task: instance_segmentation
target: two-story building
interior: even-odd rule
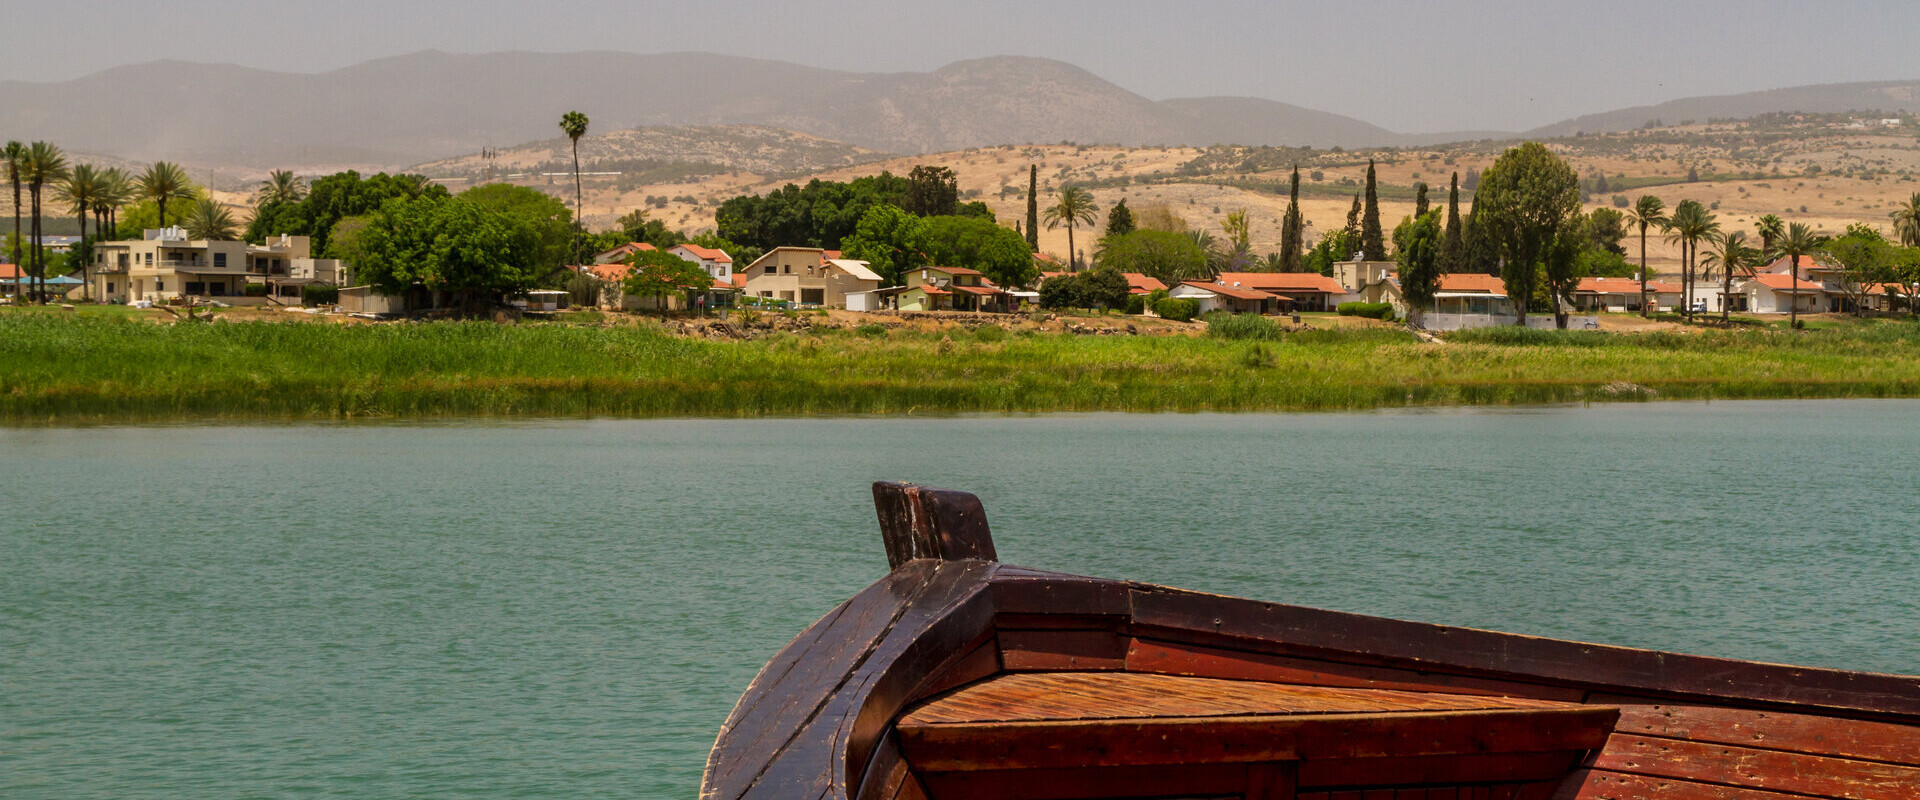
[[[818,248],[782,246],[769,251],[744,268],[743,292],[749,296],[813,306],[844,307],[846,294],[870,291],[879,288],[882,279],[863,261],[839,258],[839,253]]]
[[[703,247],[689,243],[684,243],[668,248],[667,252],[688,261],[696,263],[705,269],[717,282],[730,284],[733,274],[733,258],[722,250]]]
[[[190,240],[181,228],[149,229],[142,240],[96,242],[91,266],[94,296],[103,300],[164,302],[183,296],[208,297],[236,297],[245,295],[248,283],[264,284],[274,296],[299,298],[302,286],[310,283],[345,284],[345,268],[336,260],[311,258],[309,237],[281,235],[260,246],[238,241]]]
[[[1011,312],[1017,302],[1012,294],[996,286],[977,270],[958,267],[929,266],[911,270],[903,275],[903,286],[883,290],[882,294],[891,295],[891,305],[902,311],[956,310],[961,311]]]

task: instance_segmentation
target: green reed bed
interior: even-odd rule
[[[14,424],[172,420],[474,416],[728,416],[987,412],[1324,410],[1416,405],[1515,404],[1660,398],[1920,397],[1920,328],[1901,322],[1819,332],[1752,331],[1633,335],[1505,330],[1457,333],[1445,345],[1424,344],[1397,330],[1367,329],[1204,337],[1145,337],[954,331],[947,334],[836,331],[776,335],[744,343],[685,339],[648,327],[448,322],[363,326],[286,323],[157,324],[106,317],[0,312],[0,419]]]

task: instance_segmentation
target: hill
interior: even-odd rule
[[[1685,98],[1654,105],[1640,106],[1578,117],[1526,132],[1527,137],[1556,137],[1587,133],[1606,133],[1637,129],[1652,123],[1656,126],[1715,120],[1738,120],[1778,112],[1843,113],[1853,111],[1920,111],[1920,81],[1889,81],[1815,85],[1719,96]]]
[[[295,74],[228,65],[167,61],[117,68],[62,83],[0,82],[0,106],[9,109],[9,137],[54,140],[68,149],[145,160],[162,158],[209,166],[319,169],[397,167],[494,146],[550,137],[562,112],[578,109],[590,114],[596,129],[725,124],[770,125],[886,152],[933,152],[1012,142],[1107,142],[1131,145],[1234,142],[1246,144],[1348,146],[1398,144],[1398,135],[1357,120],[1273,102],[1239,98],[1151,101],[1067,63],[1038,58],[996,57],[959,62],[929,73],[856,73],[708,53],[637,54],[608,52],[455,54],[427,51],[316,74]],[[106,113],[134,124],[100,124]]]

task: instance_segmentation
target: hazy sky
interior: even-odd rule
[[[457,52],[616,50],[647,53],[710,51],[861,71],[927,71],[957,60],[1000,54],[1058,57],[1152,99],[1214,95],[1257,96],[1348,115],[1404,132],[1530,128],[1581,114],[1692,96],[1831,82],[1920,78],[1920,1],[1688,0],[1589,2],[1201,2],[982,0],[961,3],[902,0],[735,0],[523,2],[519,0],[166,0],[25,0],[9,7],[0,55],[0,79],[65,80],[114,66],[170,58],[311,73],[428,48]]]

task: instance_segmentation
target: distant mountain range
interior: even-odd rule
[[[783,128],[879,151],[909,154],[991,145],[1065,141],[1126,144],[1384,146],[1519,136],[1499,132],[1398,133],[1349,117],[1256,98],[1218,97],[1151,101],[1070,64],[1047,59],[1003,56],[958,62],[929,73],[856,73],[708,53],[642,55],[612,52],[455,54],[427,51],[316,74],[285,73],[236,66],[167,61],[117,68],[61,83],[0,82],[8,138],[54,140],[70,150],[144,160],[165,158],[199,164],[262,168],[343,164],[400,166],[552,137],[561,113],[578,109],[590,115],[594,132],[663,125],[755,124]],[[1719,98],[1699,98],[1584,117],[1528,133],[1536,135],[1636,128],[1648,120],[1740,116],[1780,110],[1920,109],[1920,81],[1807,87]]]

